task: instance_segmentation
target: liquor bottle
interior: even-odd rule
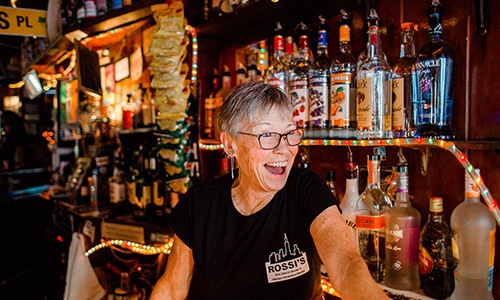
[[[339,204],[340,203],[336,187],[336,171],[334,170],[330,170],[327,172],[326,179],[327,179],[326,182],[330,189],[330,190],[332,193],[335,203]]]
[[[455,279],[455,289],[451,297],[452,300],[467,299],[467,300],[478,299],[493,299],[492,292],[495,245],[496,222],[488,207],[480,202],[480,194],[477,186],[468,173],[465,173],[465,201],[458,205],[454,210],[452,214],[450,223],[453,234],[452,245],[454,256],[458,263],[454,273]],[[479,176],[479,169],[474,170]]]
[[[153,213],[154,217],[158,218],[162,218],[164,216],[165,212],[164,206],[165,202],[165,188],[159,168],[157,164],[157,154],[154,152],[149,161],[150,163],[150,168],[149,168],[151,175],[150,174],[152,184],[151,187],[151,195],[152,199]]]
[[[290,74],[289,89],[290,101],[291,99],[294,108],[293,115],[293,119],[296,123],[298,127],[305,128],[308,124],[309,107],[308,102],[309,95],[308,88],[309,71],[311,63],[309,57],[309,40],[307,35],[308,29],[307,25],[301,21],[299,31],[299,55],[296,64]]]
[[[232,87],[231,82],[231,75],[228,65],[223,65],[224,71],[222,75],[222,87],[216,93],[216,103],[214,111],[214,116],[217,118],[220,108],[225,100],[225,99],[231,90]],[[219,128],[215,122],[214,125],[215,138],[219,138]]]
[[[217,69],[214,69],[212,79],[210,91],[208,97],[205,98],[204,105],[204,114],[205,112],[204,121],[204,132],[207,138],[211,139],[215,138],[215,128],[217,125],[217,117],[214,110],[222,105],[222,99],[216,97],[216,93],[220,88],[221,78],[218,74]]]
[[[410,205],[408,189],[409,185],[408,172],[408,165],[402,164],[396,166],[396,170],[398,181],[396,200],[393,207],[388,210],[385,217],[386,225],[386,239],[385,243],[386,251],[386,262],[385,285],[400,290],[414,290],[418,289],[420,285],[419,274],[419,262],[418,258],[419,248],[420,224],[421,217],[419,212]]]
[[[380,188],[380,157],[376,155],[368,156],[368,162],[367,166],[368,174],[368,183],[366,188],[362,193],[356,204],[356,225],[357,239],[361,255],[367,264],[370,272],[373,278],[376,282],[380,282],[384,280],[385,266],[385,213],[393,206],[387,194]]]
[[[150,153],[146,153],[148,154],[143,155],[142,181],[142,197],[141,201],[143,208],[144,217],[153,215],[152,190],[153,182],[151,166],[151,157]],[[156,162],[155,165],[156,168]]]
[[[132,208],[132,213],[135,218],[140,219],[144,218],[146,214],[146,206],[145,199],[143,194],[144,176],[144,165],[143,146],[139,144],[139,149],[134,152],[135,167],[132,170],[129,185],[130,188],[128,192],[129,193],[128,197]]]
[[[415,54],[414,31],[414,23],[410,22],[401,23],[401,38],[400,57],[397,62],[393,65],[392,86],[392,129],[394,138],[413,137],[416,130],[414,123],[413,112],[413,102],[415,97],[412,79],[412,70],[414,69],[416,59]]]
[[[85,0],[84,4],[85,6],[85,12],[86,18],[95,18],[97,15],[97,8],[95,0]]]
[[[83,21],[86,17],[85,7],[84,2],[83,0],[80,0],[78,7],[76,11],[77,23],[79,24],[83,22]]]
[[[451,234],[450,229],[444,219],[443,208],[443,199],[440,197],[431,197],[430,202],[430,211],[427,222],[423,227],[421,231],[419,243],[419,269],[421,285],[420,287],[427,296],[437,299],[445,299],[453,293],[454,287],[454,271],[455,265],[452,250]]]
[[[259,81],[259,71],[257,65],[258,65],[259,45],[258,43],[254,43],[249,46],[247,58],[247,66],[246,66],[248,74],[248,81]]]
[[[288,35],[285,39],[285,53],[283,57],[283,63],[284,63],[287,75],[287,79],[288,81],[291,73],[291,72],[295,66],[296,63],[294,55],[294,46],[293,37]]]
[[[369,30],[369,41],[367,49],[367,58],[360,65],[357,70],[357,104],[358,138],[362,139],[385,138],[391,138],[392,120],[391,81],[392,71],[390,66],[385,59],[382,52],[382,47],[380,37],[380,26],[372,24]],[[376,18],[376,12],[372,8],[371,12],[372,18]]]
[[[77,8],[74,0],[70,0],[69,2],[68,0],[67,11],[67,25],[70,26],[75,26],[73,25],[77,24]]]
[[[416,111],[416,119],[417,131],[415,135],[419,137],[430,137],[448,139],[455,138],[451,129],[452,107],[453,102],[452,97],[452,81],[453,75],[454,53],[450,45],[441,39],[442,29],[442,8],[438,0],[433,0],[431,7],[427,10],[429,26],[429,41],[422,46],[418,52],[416,66],[414,74],[414,86],[416,90],[416,98],[413,106]]]
[[[360,197],[358,187],[358,170],[357,166],[353,162],[352,158],[352,154],[350,151],[348,157],[348,161],[346,164],[347,173],[346,184],[345,192],[342,200],[339,206],[342,211],[342,215],[346,222],[346,223],[351,229],[352,234],[354,239],[356,240],[356,205],[357,201]]]
[[[123,0],[113,0],[112,3],[112,9],[114,10],[118,10],[122,8],[123,6]]]
[[[246,82],[247,80],[247,71],[243,64],[242,63],[238,63],[238,67],[236,73],[236,84],[237,86],[242,84]]]
[[[309,115],[310,125],[314,128],[323,130],[329,127],[329,122],[330,82],[330,73],[331,61],[328,56],[327,45],[327,26],[324,18],[320,15],[319,17],[320,23],[317,35],[317,53],[309,71]]]
[[[106,14],[108,10],[107,5],[107,0],[96,0],[97,14],[97,16],[105,15]]]
[[[331,79],[330,122],[330,126],[334,129],[329,131],[331,137],[356,138],[356,98],[357,94],[356,83],[356,60],[351,52],[350,31],[352,22],[349,14],[341,10],[343,16],[340,20],[339,47],[339,53],[332,62],[331,71]]]
[[[284,92],[287,93],[288,90],[285,84],[287,81],[286,77],[285,66],[282,61],[283,61],[284,51],[284,44],[283,29],[281,26],[280,22],[278,22],[275,30],[273,58],[270,64],[265,73],[265,82],[272,86],[280,89]]]

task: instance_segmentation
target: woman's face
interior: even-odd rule
[[[250,136],[239,133],[234,142],[235,156],[239,166],[239,171],[238,180],[253,189],[257,191],[263,191],[267,192],[281,190],[284,186],[298,150],[298,146],[289,146],[282,137],[277,148],[270,150],[263,150],[260,146],[257,136]],[[245,133],[258,134],[273,132],[284,134],[297,128],[292,118],[292,115],[275,108],[261,114],[255,119],[253,123],[244,130]]]

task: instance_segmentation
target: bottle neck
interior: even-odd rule
[[[430,222],[439,223],[444,223],[444,216],[442,212],[433,212],[431,211],[429,215],[429,220]]]
[[[299,58],[306,59],[308,59],[309,53],[309,44],[308,37],[304,35],[299,37]]]
[[[373,26],[369,28],[368,38],[369,38],[367,46],[367,53],[369,57],[377,57],[381,56],[382,52],[382,46],[380,36],[380,30],[378,26]]]
[[[350,179],[346,179],[346,194],[349,191],[353,192],[358,193],[359,189],[358,188],[358,179],[356,178],[352,178]]]
[[[401,43],[400,53],[400,57],[407,57],[414,58],[415,56],[415,50],[414,35],[412,30],[408,30],[407,32],[406,30],[402,32]]]
[[[318,31],[318,36],[317,51],[317,56],[325,54],[327,55],[327,46],[328,48],[327,39],[327,33],[325,30],[322,30]]]
[[[380,187],[380,161],[369,161],[368,166],[368,186],[371,187]]]
[[[345,53],[349,52],[351,51],[350,34],[350,27],[347,25],[343,25],[340,27],[339,34],[339,48],[340,52]]]
[[[395,203],[399,206],[409,206],[410,204],[409,200],[408,185],[408,175],[405,173],[400,173],[398,174],[399,180],[397,190],[396,199]]]
[[[281,58],[284,54],[284,40],[283,36],[279,35],[278,35],[274,37],[274,58],[277,59]]]

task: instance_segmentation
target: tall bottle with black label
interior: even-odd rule
[[[420,285],[419,274],[419,260],[418,262],[420,227],[420,212],[411,206],[408,190],[409,185],[408,170],[408,165],[402,164],[396,166],[396,173],[398,184],[397,189],[396,200],[393,207],[388,210],[386,214],[386,240],[385,244],[386,250],[386,265],[385,284],[389,287],[401,290],[414,290],[418,289]]]
[[[341,9],[342,17],[340,20],[339,39],[339,52],[332,62],[331,71],[331,86],[330,90],[331,94],[330,105],[330,125],[333,129],[329,131],[331,137],[335,137],[356,138],[356,98],[357,94],[356,81],[356,60],[351,52],[350,33],[352,21],[349,14]]]
[[[413,102],[415,97],[412,79],[412,73],[415,67],[415,63],[416,59],[415,54],[414,31],[414,23],[410,22],[401,23],[401,38],[400,57],[393,67],[392,84],[392,129],[394,138],[413,137],[417,128],[414,123],[413,108]]]
[[[379,24],[373,23],[369,29],[369,42],[367,46],[367,57],[359,66],[357,70],[358,77],[357,78],[357,124],[358,138],[363,139],[392,138],[392,97],[391,80],[392,72],[391,67],[383,56]],[[376,11],[371,9],[371,19],[377,19]]]
[[[429,208],[430,211],[427,222],[423,227],[420,234],[419,247],[419,268],[421,288],[427,296],[437,299],[446,299],[454,292],[454,273],[455,265],[452,250],[452,246],[451,231],[444,219],[443,206],[443,198],[439,197],[431,197]]]
[[[320,23],[317,35],[317,53],[309,71],[309,118],[310,124],[313,129],[322,129],[324,133],[327,133],[325,129],[329,127],[329,117],[330,85],[330,73],[331,61],[328,56],[327,29],[326,20],[321,16],[319,16]]]
[[[453,234],[453,254],[458,263],[454,273],[455,277],[455,289],[451,297],[452,300],[493,299],[492,292],[495,246],[496,222],[488,207],[481,202],[479,188],[466,171],[465,176],[465,201],[460,204],[453,210],[450,223]],[[475,172],[478,176],[480,171],[476,168]]]
[[[309,71],[311,63],[309,57],[309,49],[308,26],[303,22],[301,21],[299,31],[299,56],[290,76],[289,87],[289,93],[293,106],[293,119],[298,127],[304,128],[307,127],[309,120],[309,106],[308,102],[309,96],[308,84],[309,78]]]
[[[416,136],[421,137],[430,137],[448,139],[455,138],[451,126],[453,100],[452,95],[452,86],[454,58],[454,52],[450,45],[441,38],[442,34],[442,7],[439,0],[433,0],[431,6],[427,9],[429,27],[428,31],[429,37],[429,41],[422,46],[418,52],[416,66],[414,76],[414,86],[416,89],[416,97],[414,105],[417,128]]]
[[[385,213],[392,207],[392,203],[389,197],[380,187],[380,157],[376,155],[368,156],[368,162],[367,166],[368,174],[368,183],[366,188],[361,195],[356,205],[356,225],[357,239],[361,255],[367,264],[369,270],[373,278],[376,282],[380,282],[384,280],[385,268]]]

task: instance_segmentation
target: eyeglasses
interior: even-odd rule
[[[289,146],[296,146],[300,144],[303,138],[303,129],[296,129],[288,132],[289,133],[282,134],[275,132],[269,132],[260,134],[256,134],[241,132],[237,132],[240,134],[257,137],[259,142],[260,147],[264,150],[272,150],[276,148],[280,145],[282,137]]]

